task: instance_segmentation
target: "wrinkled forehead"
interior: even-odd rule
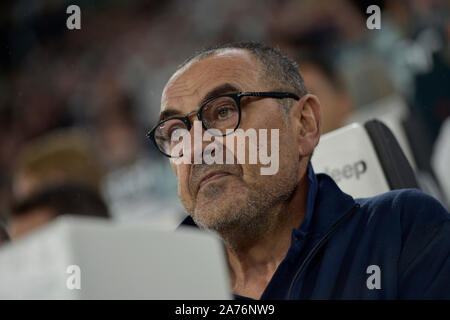
[[[167,83],[162,95],[161,104],[161,111],[168,109],[176,109],[182,112],[188,112],[192,109],[198,108],[200,103],[205,97],[209,93],[214,91],[214,89],[225,85],[229,85],[241,91],[254,91],[263,90],[262,86],[260,66],[256,59],[249,52],[239,49],[227,49],[201,59],[192,61],[175,73]]]

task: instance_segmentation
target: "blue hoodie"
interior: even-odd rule
[[[394,190],[372,198],[355,199],[341,191],[332,178],[324,174],[315,174],[310,164],[308,168],[308,187],[306,213],[304,219],[298,228],[292,231],[291,246],[261,296],[261,300],[270,299],[450,299],[450,214],[438,201],[420,191],[413,189]],[[192,220],[189,216],[182,225],[194,225]],[[234,295],[238,300],[246,297]]]

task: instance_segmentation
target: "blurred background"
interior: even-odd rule
[[[323,134],[353,121],[364,121],[373,117],[382,118],[391,127],[415,170],[422,189],[448,204],[450,197],[450,44],[450,2],[441,0],[388,0],[384,1],[242,0],[213,1],[207,0],[126,1],[102,0],[90,1],[38,0],[1,1],[0,8],[0,216],[13,237],[18,237],[62,214],[81,213],[113,219],[122,223],[141,222],[175,227],[185,214],[178,200],[175,177],[166,159],[155,150],[144,135],[157,121],[162,89],[178,65],[200,48],[224,42],[247,40],[262,41],[282,49],[297,62],[309,90],[320,98],[323,108]],[[66,8],[74,3],[81,8],[81,30],[68,30]],[[381,30],[368,30],[366,7],[374,4],[381,8]]]

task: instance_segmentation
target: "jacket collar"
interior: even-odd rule
[[[298,236],[305,236],[309,234],[311,236],[321,236],[328,232],[330,228],[348,213],[356,204],[355,200],[349,195],[343,192],[337,185],[331,177],[325,174],[315,174],[310,162],[307,169],[308,187],[306,209],[305,216],[299,227],[293,231]]]
[[[300,237],[311,236],[322,236],[350,210],[357,204],[351,196],[341,191],[332,178],[325,174],[315,174],[310,162],[307,169],[307,177],[308,185],[306,209],[305,216],[299,227],[293,231],[295,235]],[[187,216],[179,226],[192,226],[197,227],[191,216]]]

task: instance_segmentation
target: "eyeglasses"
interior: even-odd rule
[[[147,133],[147,137],[152,141],[159,151],[168,157],[174,158],[181,157],[182,153],[174,155],[172,151],[178,144],[182,142],[185,135],[190,132],[192,126],[190,120],[191,115],[196,114],[199,121],[201,121],[204,129],[215,133],[214,136],[224,136],[234,132],[239,126],[241,118],[241,98],[249,96],[255,97],[280,99],[291,98],[297,100],[301,99],[297,95],[285,92],[237,92],[239,93],[226,94],[211,98],[204,102],[198,110],[187,113],[184,117],[172,117],[159,122],[152,130]]]

